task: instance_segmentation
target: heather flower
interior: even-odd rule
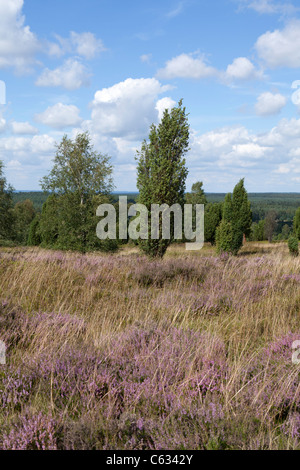
[[[57,450],[57,427],[55,421],[49,416],[40,413],[36,414],[26,414],[20,418],[19,424],[14,424],[12,429],[8,434],[4,435],[2,447],[3,450]]]

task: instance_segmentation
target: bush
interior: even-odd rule
[[[299,254],[298,242],[298,238],[294,235],[291,235],[288,240],[288,245],[290,253],[293,256],[298,256]]]
[[[231,223],[224,220],[222,220],[222,221],[218,227],[216,233],[216,238],[217,252],[220,253],[229,253],[236,254],[238,250],[234,246],[234,231]]]
[[[30,246],[39,246],[41,243],[41,239],[39,231],[39,224],[40,216],[38,215],[36,215],[29,227],[29,231],[28,235],[27,244]]]

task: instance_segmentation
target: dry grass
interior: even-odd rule
[[[189,420],[178,417],[178,403],[161,413],[160,407],[148,409],[143,401],[148,391],[144,387],[134,401],[127,400],[120,412],[108,387],[101,403],[101,413],[91,394],[82,407],[70,396],[60,406],[54,398],[62,385],[50,374],[47,388],[39,379],[29,400],[19,400],[17,408],[6,403],[0,418],[4,424],[4,446],[17,446],[21,438],[11,434],[11,423],[17,422],[17,429],[23,429],[25,419],[40,412],[50,417],[64,429],[59,438],[51,437],[48,441],[63,448],[203,448],[299,448],[300,424],[299,383],[299,366],[292,364],[291,339],[300,338],[300,258],[290,258],[286,244],[248,243],[237,257],[217,257],[213,248],[207,245],[199,252],[186,252],[182,245],[172,245],[163,261],[150,262],[134,248],[128,246],[116,255],[63,253],[37,249],[1,249],[0,254],[0,314],[4,327],[2,335],[9,346],[8,355],[9,368],[14,371],[34,358],[41,363],[43,357],[66,357],[67,348],[110,357],[121,369],[133,361],[137,369],[146,368],[145,374],[155,374],[150,386],[160,394],[160,385],[165,379],[164,393],[173,393],[175,385],[182,391],[182,403],[190,402],[184,414]],[[178,376],[162,379],[161,361],[167,371],[174,354]],[[179,332],[183,342],[175,355],[170,339]],[[121,367],[115,354],[120,346],[119,354],[127,357],[126,365]],[[144,334],[150,335],[149,342],[136,343],[134,338]],[[127,372],[125,391],[136,380]],[[210,361],[216,361],[218,369],[211,378],[212,366]],[[204,418],[212,406],[217,406],[210,419]],[[197,395],[189,390],[197,377]],[[131,421],[143,420],[143,432]],[[34,426],[46,426],[42,416]],[[198,340],[189,338],[190,332],[200,335]],[[84,432],[90,435],[88,442],[83,437]],[[2,393],[8,386],[5,378]]]

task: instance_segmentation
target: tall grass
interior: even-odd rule
[[[292,343],[300,338],[300,260],[289,256],[286,244],[248,244],[238,257],[217,256],[209,246],[197,253],[185,252],[181,246],[172,246],[163,261],[150,261],[131,248],[114,255],[64,253],[37,249],[1,249],[0,254],[0,339],[7,344],[7,365],[0,367],[0,448],[101,449],[300,449],[300,366],[292,363]]]

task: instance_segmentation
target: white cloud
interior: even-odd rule
[[[79,115],[79,110],[76,106],[72,105],[65,105],[61,103],[57,103],[56,105],[48,107],[43,113],[38,114],[35,118],[38,122],[56,129],[62,129],[67,127],[71,127],[79,125],[82,121]]]
[[[46,174],[52,166],[51,161],[55,153],[55,141],[52,136],[45,134],[31,137],[23,137],[15,136],[5,137],[0,139],[0,157],[4,162],[6,169],[7,180],[17,189],[39,189],[39,179]]]
[[[150,54],[144,54],[140,56],[140,58],[141,62],[146,63],[150,63],[152,56],[151,52]]]
[[[6,121],[2,116],[0,113],[0,133],[4,132],[6,129]]]
[[[33,137],[30,142],[30,146],[32,150],[33,153],[42,154],[46,154],[53,153],[55,146],[55,140],[53,137],[46,134],[42,134],[44,135],[38,135]]]
[[[198,79],[210,77],[218,74],[217,70],[212,67],[207,65],[203,57],[193,58],[192,55],[184,53],[168,61],[167,62],[165,67],[157,71],[157,78],[169,79],[178,78],[187,78]]]
[[[22,164],[17,160],[11,160],[6,164],[6,168],[9,170],[16,171],[21,171],[22,169]]]
[[[191,54],[182,54],[168,61],[163,69],[158,70],[157,77],[169,79],[178,78],[203,79],[209,77],[215,77],[220,79],[223,83],[227,85],[236,80],[241,81],[245,81],[264,78],[262,71],[257,70],[253,63],[247,57],[241,57],[235,58],[231,64],[229,64],[225,72],[218,71],[216,68],[209,66],[205,63],[205,59],[201,57],[194,58]]]
[[[276,134],[280,135],[283,139],[291,139],[291,143],[294,139],[296,139],[300,138],[300,119],[292,118],[293,119],[289,119],[283,118],[279,123],[271,132],[276,135]]]
[[[280,94],[279,93],[275,94],[268,92],[263,92],[258,98],[255,107],[256,114],[260,116],[268,116],[278,114],[283,108],[287,102],[287,98]]]
[[[0,68],[12,67],[19,73],[28,72],[35,61],[35,54],[39,48],[39,44],[35,35],[31,32],[30,27],[25,25],[25,19],[22,14],[22,10],[24,2],[23,0],[0,0]]]
[[[297,158],[293,158],[286,163],[282,164],[280,164],[276,170],[274,172],[279,174],[282,175],[293,175],[299,173],[300,173],[300,159],[299,157]],[[298,178],[294,180],[297,181]]]
[[[259,56],[266,64],[269,68],[285,67],[296,68],[300,67],[300,20],[293,20],[286,25],[282,30],[276,30],[272,32],[269,31],[259,37],[255,45],[255,47]]]
[[[240,5],[253,10],[261,14],[286,14],[295,13],[296,9],[289,1],[281,0],[280,2],[272,0],[240,0]]]
[[[258,191],[271,190],[282,185],[296,192],[297,184],[291,185],[291,181],[297,182],[294,175],[300,174],[300,119],[283,119],[273,128],[269,131],[264,133],[254,133],[242,126],[217,129],[200,135],[192,131],[190,144],[191,150],[187,156],[187,161],[190,173],[189,181],[194,182],[200,179],[209,185],[213,185],[213,190],[217,191],[213,181],[218,181],[220,185],[219,192],[230,190],[229,183],[233,186],[241,177],[246,176],[246,180],[251,183],[253,190]]]
[[[95,35],[89,32],[82,33],[80,34],[75,32],[71,32],[71,42],[75,45],[77,54],[87,59],[91,59],[95,57],[99,53],[105,50],[105,48],[101,40],[96,38]]]
[[[38,133],[38,129],[37,129],[28,122],[19,122],[13,121],[11,124],[12,132],[15,134],[24,134],[22,135],[31,134],[36,134]]]
[[[227,68],[224,76],[225,80],[233,81],[234,80],[238,80],[245,81],[249,80],[262,78],[262,72],[256,70],[255,66],[250,60],[245,57],[238,57],[240,58],[235,58],[231,65],[230,63]]]
[[[91,32],[77,33],[71,30],[69,38],[64,38],[56,34],[55,36],[58,42],[54,43],[52,42],[48,43],[48,51],[49,55],[61,57],[67,53],[72,54],[76,54],[87,59],[92,59],[101,52],[106,50],[101,39],[97,39],[95,35]]]
[[[69,59],[64,62],[64,64],[56,69],[52,70],[46,68],[38,78],[36,82],[36,86],[49,87],[61,87],[70,90],[74,90],[79,88],[83,86],[87,86],[89,82],[89,75],[86,69],[83,64],[74,59]]]
[[[159,121],[162,119],[164,112],[167,108],[170,111],[175,105],[176,107],[176,102],[170,98],[169,97],[165,97],[157,101],[155,108],[158,112],[158,115]]]
[[[0,151],[3,155],[12,159],[17,158],[26,161],[30,162],[32,158],[31,153],[38,154],[47,154],[55,149],[55,142],[52,136],[45,134],[37,136],[29,137],[17,137],[13,136],[0,139]]]
[[[47,44],[48,50],[48,54],[51,56],[60,57],[64,55],[65,53],[65,52],[59,43],[48,42]]]
[[[168,86],[162,86],[159,81],[153,78],[143,79],[133,79],[129,78],[108,88],[104,88],[96,92],[92,104],[92,121],[91,125],[96,132],[112,137],[125,137],[130,140],[142,139],[147,136],[151,124],[158,121],[158,115],[156,107],[158,96],[171,88]]]

